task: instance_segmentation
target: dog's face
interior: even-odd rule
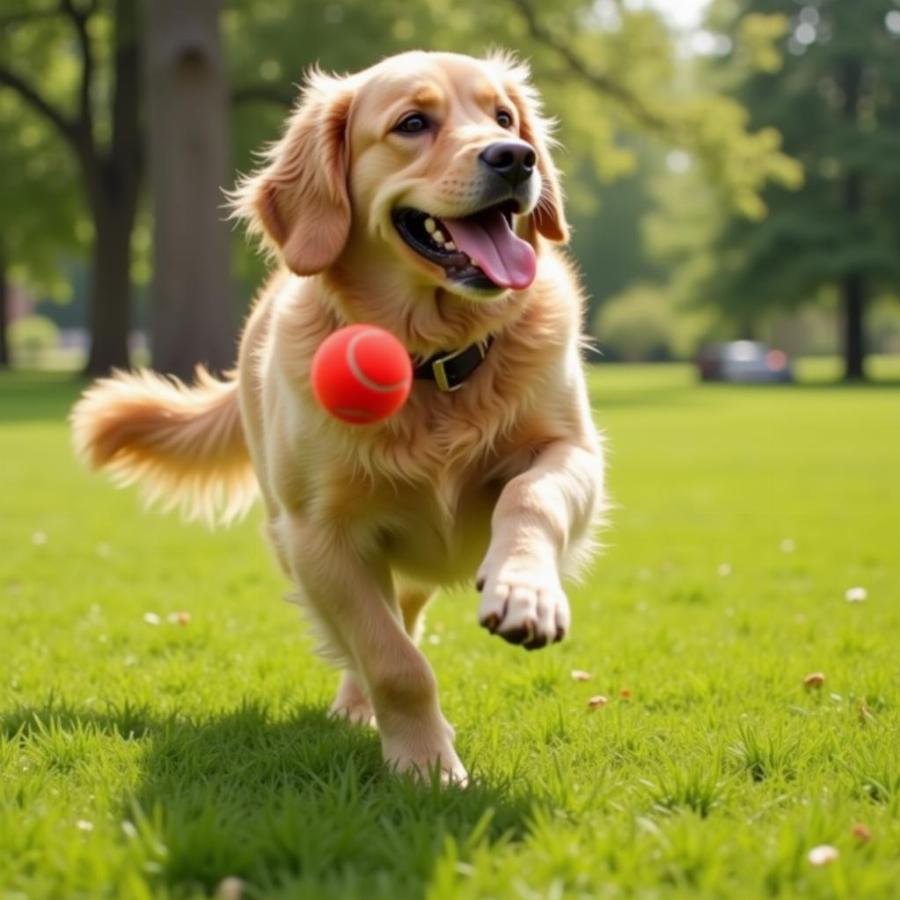
[[[524,69],[499,58],[483,61],[451,54],[410,53],[395,57],[357,75],[341,80],[314,74],[282,140],[270,150],[269,165],[238,189],[238,208],[262,227],[294,272],[308,274],[324,271],[342,258],[363,265],[376,260],[379,267],[391,266],[411,282],[437,286],[471,299],[493,299],[507,291],[527,288],[535,276],[538,235],[559,242],[567,238],[556,171],[548,153],[545,126]]]

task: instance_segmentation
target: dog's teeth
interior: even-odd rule
[[[472,266],[477,268],[478,267],[478,263],[477,262],[473,257],[469,257],[469,261]]]
[[[455,244],[451,241],[447,241],[444,245],[444,249],[448,251],[455,251],[457,248]]]
[[[446,239],[442,231],[436,229],[432,234],[432,239],[437,243],[443,245]]]
[[[434,219],[430,217],[425,219],[424,225],[425,229],[429,234],[433,234],[436,230],[436,224]]]

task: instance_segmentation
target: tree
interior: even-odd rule
[[[10,362],[10,353],[8,335],[9,311],[9,282],[7,273],[8,267],[5,249],[0,241],[0,369],[8,369]]]
[[[71,284],[60,273],[60,259],[80,257],[89,247],[90,226],[83,214],[76,184],[77,176],[74,162],[61,146],[52,127],[41,119],[30,115],[22,100],[12,92],[0,92],[0,195],[4,199],[0,206],[0,367],[8,366],[9,358],[6,338],[9,313],[8,298],[13,284],[24,285],[35,293],[62,303],[71,297]]]
[[[549,109],[561,119],[560,137],[567,151],[558,158],[569,174],[568,193],[584,228],[606,228],[603,209],[588,219],[589,200],[601,186],[634,172],[638,157],[632,135],[638,131],[690,148],[732,206],[752,213],[759,211],[759,189],[785,164],[774,131],[751,132],[740,105],[728,97],[685,84],[671,35],[656,14],[613,0],[558,0],[552,10],[534,0],[507,0],[489,5],[479,0],[457,0],[449,17],[445,3],[399,1],[322,3],[317,0],[224,0],[221,21],[231,92],[235,159],[244,172],[252,165],[250,150],[277,136],[303,74],[314,63],[339,71],[359,69],[390,53],[421,47],[480,54],[498,45],[517,48],[530,62]],[[0,82],[52,126],[79,165],[94,223],[96,282],[93,327],[118,333],[117,351],[91,360],[92,370],[124,362],[127,319],[127,258],[142,169],[136,70],[129,65],[137,50],[137,35],[122,26],[134,20],[136,0],[48,0],[37,10],[22,0],[24,12],[1,17],[0,50],[8,64],[0,65]],[[118,207],[126,210],[109,241],[100,237],[112,184]],[[245,250],[237,258],[248,289],[258,279],[259,267]],[[118,290],[109,292],[100,256],[117,259]],[[184,301],[165,306],[168,289],[158,291],[162,313],[188,310]],[[78,91],[71,91],[61,63],[77,68]],[[134,88],[128,116],[117,97],[129,84]],[[132,150],[127,183],[119,161],[126,146]],[[596,257],[592,241],[577,243],[580,252]],[[625,203],[634,212],[642,202],[636,191]],[[153,1],[147,13],[160,14],[167,3]],[[219,309],[210,302],[203,320],[206,325]],[[204,331],[197,323],[168,332]],[[178,228],[159,224],[166,236]],[[79,53],[71,54],[72,36]],[[173,278],[160,271],[160,282]],[[610,242],[606,254],[617,253]]]
[[[60,0],[56,4],[11,14],[0,19],[0,46],[4,62],[0,64],[0,85],[17,94],[32,112],[49,124],[69,149],[77,163],[94,231],[92,258],[93,294],[90,315],[91,346],[85,371],[94,375],[128,365],[127,337],[129,322],[131,237],[137,211],[142,162],[139,128],[139,56],[136,0],[112,0],[112,10],[101,9],[100,0]],[[73,97],[59,78],[53,83],[45,74],[59,64],[59,57],[71,58],[65,49],[67,34],[60,29],[61,21],[77,42],[79,66]],[[97,32],[111,32],[110,87],[98,75],[106,48],[99,48],[92,35]],[[5,60],[29,60],[29,73]]]
[[[244,85],[233,96],[244,101],[236,111],[236,157],[241,168],[252,166],[251,150],[276,136],[295,91],[289,88],[313,62],[336,72],[363,68],[386,54],[417,48],[448,50],[478,55],[497,47],[511,47],[529,61],[549,111],[561,122],[558,136],[565,149],[557,158],[566,171],[570,211],[579,225],[573,247],[583,257],[590,294],[604,296],[623,287],[626,276],[618,265],[627,242],[638,243],[637,227],[611,234],[610,219],[623,213],[631,226],[645,203],[636,170],[647,158],[660,158],[659,146],[647,153],[648,140],[685,147],[702,161],[706,177],[730,206],[758,216],[760,188],[772,178],[789,178],[794,170],[778,146],[778,135],[771,129],[761,134],[748,131],[746,115],[736,100],[685,81],[671,33],[656,13],[610,0],[557,0],[551,9],[535,0],[505,0],[495,3],[457,0],[449,17],[445,3],[395,0],[325,4],[308,0],[230,0],[223,22],[233,82]],[[249,286],[260,272],[242,252],[239,257]],[[626,179],[627,183],[607,190],[605,186]],[[641,275],[652,278],[651,267]]]
[[[737,12],[729,2],[716,5],[711,24],[734,36],[751,12],[778,18],[784,27],[777,63],[740,79],[733,89],[735,97],[748,107],[754,126],[774,126],[782,133],[786,150],[802,162],[806,175],[804,188],[793,194],[769,187],[762,196],[770,212],[764,222],[752,227],[732,217],[726,221],[716,242],[718,265],[710,288],[735,312],[761,310],[777,305],[792,307],[812,300],[825,288],[839,291],[843,312],[844,375],[847,380],[865,378],[865,312],[869,298],[880,288],[895,290],[900,282],[900,14],[891,0],[811,0],[803,7],[787,0],[744,0]]]
[[[228,225],[222,212],[222,187],[229,179],[228,95],[225,68],[219,41],[219,0],[156,0],[145,4],[146,88],[150,174],[154,206],[154,254],[153,363],[155,368],[189,379],[198,361],[216,371],[232,366],[235,354]]]
[[[557,8],[544,18],[531,0],[510,0],[525,22],[531,39],[547,54],[550,63],[564,68],[566,93],[577,98],[579,85],[591,95],[576,122],[582,121],[588,111],[587,127],[590,131],[610,134],[603,156],[620,157],[625,149],[617,139],[619,132],[640,131],[693,155],[702,165],[707,178],[737,215],[756,219],[765,213],[759,194],[767,184],[792,179],[793,161],[781,151],[780,134],[772,128],[752,130],[743,106],[725,93],[710,90],[695,80],[685,78],[686,65],[679,62],[671,33],[657,14],[640,6],[630,11],[628,5],[610,0],[587,7],[579,2],[567,11]],[[755,34],[765,49],[765,35]],[[599,129],[595,120],[598,111],[602,117]],[[595,157],[597,165],[605,165],[601,158]]]

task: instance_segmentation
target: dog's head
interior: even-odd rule
[[[499,55],[483,61],[455,54],[414,52],[393,57],[359,74],[343,78],[312,74],[282,138],[268,152],[265,166],[242,183],[235,195],[237,213],[251,221],[295,273],[308,275],[322,272],[338,264],[397,268],[413,281],[474,299],[494,299],[506,291],[526,288],[534,278],[539,235],[556,243],[568,239],[557,173],[549,154],[547,128],[525,67]]]

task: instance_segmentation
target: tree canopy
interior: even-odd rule
[[[897,66],[889,64],[898,47],[897,30],[888,26],[889,0],[861,0],[850,7],[835,0],[715,0],[706,26],[721,37],[727,52],[698,60],[685,53],[677,36],[653,8],[620,0],[500,0],[489,5],[475,0],[363,3],[358,0],[224,0],[219,22],[225,50],[235,170],[252,168],[254,151],[277,136],[306,70],[315,65],[338,72],[364,68],[386,55],[415,47],[479,54],[497,47],[510,48],[529,61],[549,112],[559,121],[558,137],[575,237],[573,245],[596,303],[638,282],[673,274],[672,297],[711,298],[738,321],[765,305],[798,303],[852,272],[863,272],[866,292],[897,281]],[[113,151],[121,146],[120,62],[124,19],[133,20],[135,0],[11,0],[0,19],[0,158],[0,189],[13,201],[4,205],[5,250],[14,279],[61,291],[60,258],[92,256],[98,267],[96,172],[106,172],[102,185],[130,173],[137,177],[135,203],[145,204],[146,182],[141,154],[116,162]],[[126,232],[115,253],[146,271],[149,230],[135,211],[117,230]],[[245,304],[264,266],[235,234],[231,249]],[[847,79],[857,67],[855,116],[846,114]],[[858,193],[859,211],[846,215],[847,191]],[[133,98],[137,126],[144,119],[142,91]],[[666,173],[689,167],[688,177],[668,178]]]
[[[900,278],[900,12],[891,0],[817,0],[801,6],[786,0],[748,0],[741,4],[718,2],[711,21],[730,37],[739,31],[748,14],[761,13],[780,25],[782,33],[773,65],[742,75],[732,91],[749,112],[751,127],[777,127],[787,152],[802,163],[806,177],[800,190],[788,192],[769,184],[761,194],[769,215],[753,226],[732,215],[725,218],[713,240],[717,262],[708,291],[743,319],[775,306],[799,307],[827,288],[842,293],[847,376],[863,375],[863,316],[866,300],[883,290],[897,290]]]

